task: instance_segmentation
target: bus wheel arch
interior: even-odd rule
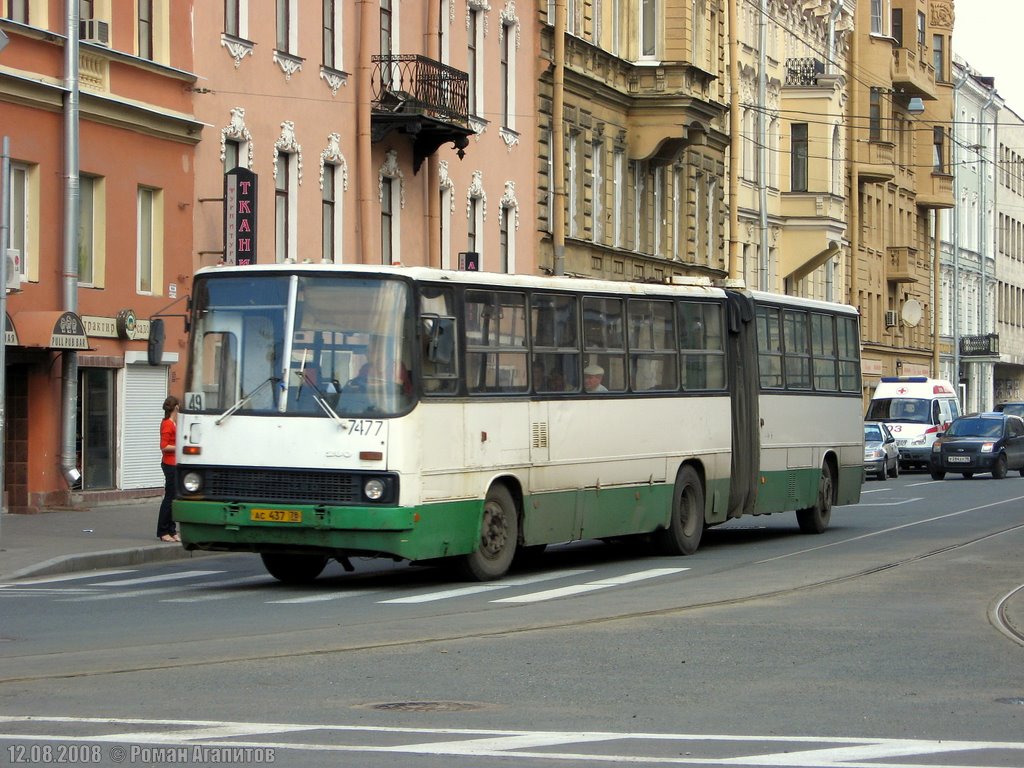
[[[668,524],[655,532],[655,539],[662,552],[669,555],[690,555],[697,552],[705,525],[705,495],[703,475],[699,467],[685,462],[678,470],[673,487],[670,513]]]
[[[517,492],[520,503],[516,502],[517,488],[513,482],[511,490],[507,480],[496,480],[489,488],[481,508],[480,535],[477,549],[460,558],[460,569],[467,578],[477,581],[486,581],[502,578],[510,567],[519,542],[521,499],[521,491]]]
[[[814,506],[797,510],[796,514],[801,532],[811,534],[819,534],[824,532],[828,527],[837,492],[836,481],[838,474],[838,466],[835,454],[829,453],[824,458],[820,472]]]

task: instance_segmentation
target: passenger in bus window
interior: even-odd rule
[[[604,369],[598,365],[589,365],[584,370],[584,388],[586,392],[602,393],[609,392],[603,383]]]

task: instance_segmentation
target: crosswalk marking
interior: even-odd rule
[[[85,602],[124,599],[135,597],[151,597],[164,594],[169,594],[186,591],[192,589],[211,589],[232,586],[239,580],[233,579],[214,581],[188,585],[178,585],[166,587],[161,587],[95,594],[62,600],[57,602]],[[208,573],[224,573],[221,571],[214,571]],[[260,577],[265,581],[267,577]]]
[[[68,574],[43,578],[24,580],[0,585],[0,590],[6,589],[12,587],[29,586],[43,584],[95,578],[100,578],[108,576],[134,573],[138,569],[113,569],[109,570],[94,571],[82,573]]]
[[[140,584],[176,580],[190,578],[196,576],[202,576],[223,573],[225,571],[197,570],[191,570],[172,573],[128,579],[94,583],[93,586],[131,586]]]
[[[414,604],[430,602],[520,586],[527,586],[531,584],[563,578],[567,578],[593,572],[589,570],[569,570],[529,577],[505,579],[499,582],[475,585],[450,589],[418,595],[379,601],[383,604]]]
[[[324,602],[333,600],[366,595],[375,593],[379,590],[343,590],[335,592],[324,593],[295,598],[267,601],[268,604],[302,604],[318,602]]]
[[[225,588],[260,583],[268,583],[268,576],[264,575],[254,576],[197,585],[191,588],[201,588],[205,590],[203,594],[176,598],[168,598],[158,601],[164,603],[190,603],[229,599],[236,596],[236,593]],[[215,591],[219,589],[224,589],[224,591]]]
[[[539,592],[493,600],[494,603],[527,603],[544,601],[572,595],[584,593],[658,577],[683,572],[689,568],[659,568],[611,577],[592,582],[553,589]]]

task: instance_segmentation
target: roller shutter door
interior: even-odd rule
[[[164,479],[160,464],[159,430],[163,414],[162,405],[168,393],[167,381],[169,369],[165,366],[127,365],[123,370],[122,404],[121,457],[120,477],[122,489],[162,488]]]

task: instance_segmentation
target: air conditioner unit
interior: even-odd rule
[[[885,312],[885,325],[887,328],[896,327],[898,324],[898,312],[890,310]]]
[[[109,46],[109,23],[105,21],[94,19],[82,19],[80,22],[80,40],[83,41],[105,46]]]
[[[17,249],[8,249],[6,255],[6,289],[9,291],[19,291],[21,288],[21,282],[22,278],[21,271],[21,252]]]

